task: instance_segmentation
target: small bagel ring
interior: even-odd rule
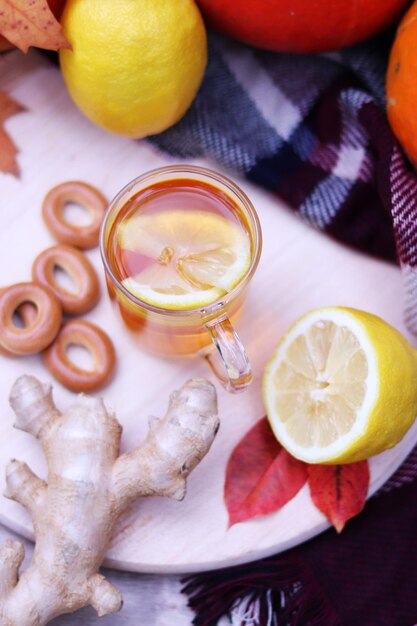
[[[92,323],[85,320],[76,319],[64,323],[56,339],[44,353],[44,363],[53,376],[63,385],[74,392],[88,392],[97,390],[108,382],[114,372],[115,362],[115,353],[113,345],[110,339],[104,331]],[[93,361],[93,371],[86,370],[75,365],[68,357],[66,350],[71,345],[78,345],[86,348],[91,354]]]
[[[50,288],[61,303],[64,313],[68,315],[79,315],[85,313],[95,306],[99,298],[99,282],[95,271],[91,263],[81,251],[71,246],[59,245],[48,248],[40,253],[34,260],[32,268],[32,280]],[[76,292],[69,291],[58,284],[54,276],[54,271],[56,267],[62,268],[74,282],[76,287]]]
[[[103,217],[108,205],[106,198],[94,187],[80,181],[67,181],[53,188],[47,193],[42,205],[42,213],[45,224],[52,235],[61,243],[71,245],[83,249],[88,249],[98,245],[100,228]],[[92,213],[92,221],[86,225],[78,226],[64,219],[63,211],[65,204],[74,203],[86,208]]]
[[[28,302],[24,302],[23,304],[16,309],[15,313],[21,320],[23,324],[23,327],[27,327],[33,322],[37,315],[37,310],[34,304]],[[19,355],[17,355],[7,350],[0,344],[0,355],[15,357]],[[4,292],[6,288],[0,288],[0,295]]]
[[[57,335],[62,321],[62,308],[60,302],[49,288],[35,283],[26,282],[12,285],[4,289],[0,294],[0,343],[5,350],[16,355],[32,354],[43,350],[50,345]],[[35,318],[27,316],[26,318],[29,323],[22,328],[18,328],[13,321],[13,316],[23,303],[28,303],[37,309]]]

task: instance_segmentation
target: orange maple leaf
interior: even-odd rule
[[[48,4],[47,0],[0,0],[0,34],[24,52],[31,46],[52,50],[57,50],[61,48],[69,48],[70,46],[67,40],[63,35],[61,26],[52,13]]]
[[[8,134],[5,130],[3,124],[5,120],[14,114],[25,110],[25,108],[10,97],[7,93],[0,91],[0,172],[9,173],[19,177],[19,169],[15,158],[18,150]]]

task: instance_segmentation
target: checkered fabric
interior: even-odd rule
[[[415,217],[417,213],[416,176],[392,134],[385,116],[384,81],[391,36],[387,35],[339,52],[321,55],[300,55],[278,54],[254,49],[215,35],[209,35],[209,63],[203,83],[194,104],[180,123],[150,140],[166,151],[180,158],[208,157],[280,196],[308,223],[344,243],[375,256],[400,263],[403,273],[406,292],[405,316],[408,327],[417,335],[416,274],[417,258]]]

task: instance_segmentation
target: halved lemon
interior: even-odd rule
[[[266,366],[263,381],[264,400],[269,421],[277,438],[288,451],[296,457],[310,463],[348,463],[364,459],[397,445],[417,417],[417,352],[399,332],[379,317],[359,310],[340,307],[326,307],[311,311],[297,321],[282,339]]]
[[[154,214],[142,214],[133,216],[120,225],[118,233],[118,243],[122,250],[132,251],[143,256],[146,260],[144,269],[134,276],[123,280],[123,284],[133,295],[150,304],[169,309],[185,309],[206,306],[232,290],[244,276],[249,268],[251,257],[249,236],[242,226],[218,214],[195,210],[173,210]]]

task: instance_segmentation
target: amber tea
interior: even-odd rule
[[[117,196],[109,210],[102,233],[102,252],[111,290],[116,297],[121,316],[128,328],[135,332],[144,347],[162,355],[177,355],[195,354],[214,342],[226,341],[224,334],[226,328],[229,342],[235,334],[229,320],[235,321],[242,306],[244,292],[243,287],[256,266],[259,255],[260,232],[256,214],[248,210],[244,201],[249,202],[241,191],[236,197],[234,184],[223,177],[203,169],[190,167],[185,170],[177,168],[163,168],[135,181]]]

